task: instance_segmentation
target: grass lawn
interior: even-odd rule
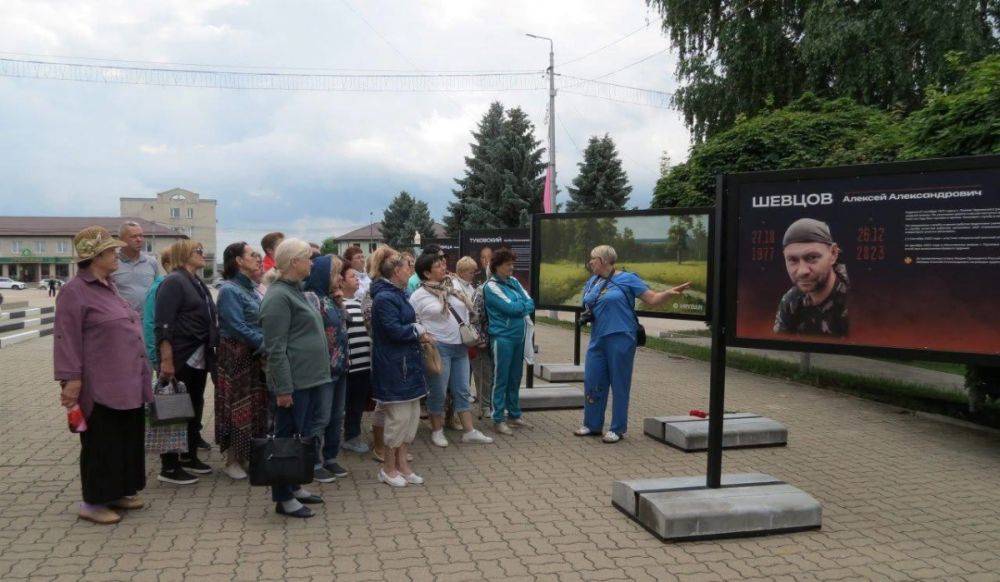
[[[635,273],[648,283],[654,290],[660,290],[689,281],[692,283],[691,288],[677,302],[669,302],[651,310],[666,312],[693,313],[704,313],[705,309],[707,284],[707,261],[687,261],[680,263],[673,261],[634,263],[622,262],[621,268]],[[578,264],[569,262],[544,262],[540,264],[539,284],[539,295],[541,303],[547,305],[579,305],[583,286],[589,277],[589,273]],[[692,308],[673,308],[673,303],[696,306]]]

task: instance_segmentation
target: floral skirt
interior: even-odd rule
[[[266,435],[269,426],[268,395],[261,359],[248,344],[223,337],[220,341],[217,360],[218,380],[215,389],[215,440],[221,451],[232,450],[235,458],[242,463],[248,462],[253,438]]]

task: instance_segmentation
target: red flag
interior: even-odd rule
[[[547,166],[546,176],[543,194],[543,211],[546,213],[550,213],[554,212],[554,190],[552,182],[553,178],[552,165]]]

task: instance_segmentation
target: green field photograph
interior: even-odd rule
[[[586,265],[592,249],[601,244],[608,244],[615,248],[618,257],[617,268],[636,273],[654,290],[661,290],[691,281],[691,287],[681,296],[656,308],[649,308],[639,303],[640,311],[701,315],[706,313],[708,274],[708,214],[688,215],[635,216],[617,217],[547,217],[539,222],[540,252],[539,279],[538,283],[540,305],[581,307],[583,287],[590,275]]]

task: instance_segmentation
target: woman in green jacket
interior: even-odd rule
[[[302,281],[310,274],[312,249],[306,241],[290,238],[280,242],[275,252],[276,272],[277,278],[269,287],[260,307],[260,318],[264,336],[264,348],[267,355],[267,374],[268,386],[275,399],[274,432],[275,437],[290,437],[296,435],[310,435],[317,390],[331,383],[330,367],[326,336],[321,315],[307,300],[302,289]],[[274,486],[272,490],[272,498],[276,503],[276,513],[301,518],[313,517],[314,513],[302,504],[321,504],[323,499],[299,486]]]

